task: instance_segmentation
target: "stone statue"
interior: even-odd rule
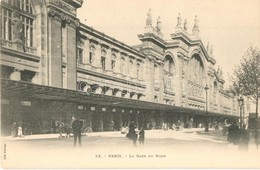
[[[180,16],[180,14],[179,12],[177,19],[177,27],[181,27],[182,20]]]
[[[211,45],[210,54],[213,54],[213,45]]]
[[[210,43],[208,41],[207,46],[207,52],[209,52],[210,48],[209,50],[210,46]]]
[[[21,18],[20,20],[20,15],[18,11],[14,11],[14,15],[13,19],[14,18],[12,22],[13,28],[14,39],[17,40],[18,40],[22,41],[23,39],[23,34],[22,36],[23,30],[23,26]]]
[[[220,75],[220,67],[218,65],[217,74],[218,75]]]
[[[147,14],[146,25],[147,26],[152,26],[152,17],[151,10],[150,8]]]
[[[198,28],[198,24],[199,20],[198,21],[197,16],[196,14],[194,21],[194,28]]]
[[[185,18],[184,25],[184,30],[187,31],[187,20]]]
[[[222,67],[221,66],[220,73],[221,78],[223,75]]]
[[[162,29],[160,16],[158,16],[157,23],[157,32],[161,32],[161,28]]]

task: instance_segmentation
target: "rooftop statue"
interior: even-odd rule
[[[184,25],[184,30],[187,31],[187,20],[185,18]]]
[[[151,10],[150,8],[147,14],[146,25],[147,26],[152,26],[152,17]]]
[[[221,78],[223,75],[222,67],[221,66],[220,73]]]
[[[194,28],[198,28],[198,24],[199,20],[198,21],[197,16],[196,14],[194,21]]]
[[[181,27],[182,20],[180,16],[180,14],[179,12],[177,19],[177,27]]]
[[[162,29],[160,16],[158,16],[157,23],[157,32],[161,32],[161,28]]]
[[[211,45],[210,54],[213,54],[213,45]]]
[[[220,75],[220,67],[218,65],[217,74],[218,75]]]
[[[206,49],[208,53],[210,49],[210,43],[208,41],[207,46],[207,48]]]

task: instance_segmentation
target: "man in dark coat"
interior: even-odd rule
[[[78,137],[79,146],[81,146],[81,129],[83,125],[83,122],[79,120],[79,117],[78,117],[73,121],[72,126],[74,138],[74,146],[76,146],[77,140]]]
[[[140,145],[143,145],[144,144],[145,136],[145,130],[144,132],[143,127],[141,127],[141,129],[139,133],[139,139]]]
[[[240,135],[240,130],[236,122],[232,122],[234,123],[230,126],[229,125],[228,132],[228,141],[236,145],[239,143]]]

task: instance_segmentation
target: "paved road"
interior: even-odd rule
[[[134,146],[132,142],[124,137],[126,136],[117,132],[108,132],[90,133],[82,137],[82,147],[73,147],[73,137],[67,138],[58,138],[58,134],[27,136],[21,139],[17,138],[13,139],[5,138],[2,141],[2,159],[5,154],[5,160],[1,160],[4,166],[14,168],[20,167],[27,168],[101,168],[120,168],[118,167],[139,168],[199,168],[260,168],[260,149],[256,150],[252,140],[248,152],[239,151],[237,147],[228,143],[225,137],[218,131],[212,131],[208,134],[203,133],[203,129],[197,130],[173,131],[164,131],[158,130],[146,131],[146,138],[144,146]]]

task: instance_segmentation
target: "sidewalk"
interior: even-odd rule
[[[28,135],[20,137],[15,137],[9,136],[1,137],[3,141],[4,140],[14,141],[25,140],[30,140],[49,139],[55,139],[59,138],[59,133],[55,133],[57,134],[42,134]],[[147,133],[151,134],[161,132],[170,132],[172,131],[174,133],[199,133],[203,134],[204,133],[204,129],[202,128],[193,128],[191,129],[183,129],[180,131],[174,131],[171,129],[167,130],[167,131],[159,129],[150,130],[146,130]],[[104,137],[120,137],[125,135],[127,134],[121,134],[121,132],[119,131],[108,131],[104,132],[94,132],[82,134],[82,136],[87,136]],[[207,135],[212,135],[215,133],[213,129],[210,129],[210,132],[204,134]],[[63,138],[65,138],[65,133],[63,133]],[[70,137],[73,137],[73,134],[71,134]]]

